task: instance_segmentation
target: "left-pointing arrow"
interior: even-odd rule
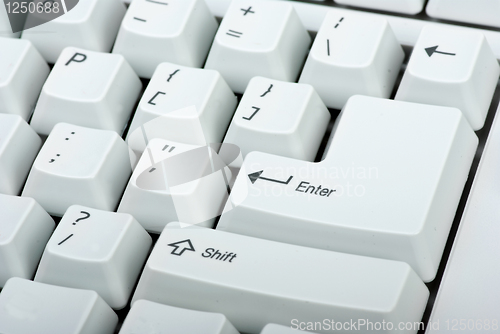
[[[290,176],[287,181],[282,181],[268,178],[259,176],[263,173],[263,170],[257,172],[255,172],[248,175],[249,178],[253,185],[257,180],[258,179],[260,179],[272,182],[284,184],[287,184],[292,180],[293,176]]]
[[[181,256],[186,250],[195,252],[195,250],[189,238],[185,240],[180,241],[173,243],[167,245],[173,247],[175,247],[174,248],[171,253],[171,254],[179,256]]]

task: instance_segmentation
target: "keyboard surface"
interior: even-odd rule
[[[6,12],[0,7],[0,334],[30,333],[38,324],[49,333],[129,333],[170,330],[179,333],[197,333],[203,326],[208,333],[288,333],[287,328],[269,323],[325,334],[334,330],[333,322],[368,321],[413,324],[394,333],[496,333],[500,331],[500,261],[497,182],[500,159],[500,18],[500,0],[160,0],[82,0],[63,17],[19,33],[12,33]],[[65,323],[43,311],[49,306],[68,316]],[[76,296],[75,311],[64,308]],[[176,14],[170,22],[162,19],[172,11]]]

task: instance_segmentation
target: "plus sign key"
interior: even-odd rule
[[[128,214],[103,211],[83,206],[71,206],[66,212],[47,244],[35,277],[35,281],[61,286],[82,289],[95,290],[112,308],[121,309],[126,305],[135,283],[148,254],[152,241],[150,236],[132,216]]]
[[[252,1],[233,1],[221,23],[208,57],[205,67],[218,70],[233,90],[238,93],[243,93],[250,79],[255,76],[261,76],[284,81],[295,81],[307,54],[311,39],[291,4],[282,2]]]

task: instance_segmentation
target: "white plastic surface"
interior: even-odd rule
[[[151,78],[157,66],[163,62],[169,62],[181,65],[195,67],[201,67],[205,60],[217,30],[218,24],[204,0],[165,0],[159,1],[137,0],[130,5],[124,18],[112,52],[124,55],[140,77]]]
[[[330,113],[312,86],[304,84],[290,83],[259,77],[253,77],[250,82],[239,104],[223,142],[238,145],[244,156],[252,151],[258,151],[280,155],[308,161],[313,161],[323,138],[330,118]]]
[[[42,208],[36,201],[31,198],[27,198],[0,194],[0,210],[1,214],[0,225],[0,288],[4,286],[7,280],[12,277],[20,277],[28,279],[32,279],[46,244],[55,226],[54,221]]]
[[[331,318],[333,313],[337,322],[363,318],[372,321],[419,321],[427,303],[428,290],[413,270],[405,263],[331,252],[270,241],[198,227],[180,227],[178,222],[167,226],[160,236],[146,265],[132,301],[143,299],[196,310],[222,313],[242,333],[258,333],[269,322],[287,325],[294,319],[313,322]],[[400,331],[400,333],[417,333],[412,331]],[[324,330],[319,333],[329,333],[332,331]]]
[[[94,51],[105,52],[110,52],[120,26],[123,17],[126,11],[125,5],[119,0],[108,0],[104,1],[98,0],[80,0],[77,6],[65,14],[53,20],[38,26],[23,31],[22,38],[30,40],[48,63],[55,63],[63,49],[70,46]],[[30,20],[30,15],[36,16],[36,13],[28,15],[27,20]]]
[[[239,334],[234,327],[226,318],[223,314],[196,311],[155,303],[145,300],[137,300],[132,306],[120,330],[119,334],[158,333],[206,334]]]
[[[335,0],[335,2],[340,4],[354,6],[358,6],[364,8],[380,10],[393,12],[407,14],[417,14],[422,11],[425,1],[426,0]]]
[[[125,187],[132,170],[131,161],[127,145],[115,132],[103,130],[92,129],[64,123],[59,123],[54,128],[45,142],[32,167],[22,194],[24,196],[33,197],[50,215],[62,216],[69,206],[78,204],[109,211],[114,211]]]
[[[478,139],[459,110],[355,95],[350,99],[335,126],[324,160],[316,164],[258,152],[247,155],[226,205],[227,212],[223,214],[217,226],[220,230],[316,248],[403,261],[411,265],[424,281],[431,281],[435,276],[455,213],[478,143]]]
[[[299,330],[300,327],[301,329],[301,325],[306,328],[308,324],[304,322],[302,324],[299,322],[291,322],[293,323],[289,326],[285,326],[274,324],[270,324],[266,325],[260,333],[261,334],[286,334],[307,333],[311,333],[313,332]]]
[[[500,28],[500,0],[429,0],[426,9],[427,14],[432,17],[456,21],[489,26]]]
[[[500,226],[498,218],[500,214],[500,207],[498,203],[500,196],[499,178],[500,162],[500,108],[499,108],[490,132],[468,199],[440,286],[430,318],[426,333],[431,334],[456,333],[474,334],[480,331],[487,333],[496,333],[500,328],[500,263],[499,259],[500,247],[498,240],[500,233]]]
[[[395,99],[412,102],[453,107],[460,109],[464,114],[473,129],[478,130],[482,128],[500,75],[500,67],[483,35],[477,32],[467,32],[428,26],[423,29],[415,47],[396,95]]]
[[[211,169],[211,161],[208,154],[203,156],[203,152],[208,153],[208,148],[157,139],[153,139],[149,144],[134,170],[117,211],[132,214],[148,232],[160,233],[168,223],[180,219],[184,222],[193,224],[203,223],[203,226],[213,227],[214,218],[221,214],[221,209],[228,197],[227,180],[231,179],[231,172],[228,168],[224,169],[226,174],[225,179],[221,171],[217,171],[207,176],[203,177],[205,169]],[[171,178],[167,171],[169,164],[174,164],[173,169],[178,166],[181,173]],[[185,156],[186,160],[173,161],[168,158]],[[187,180],[181,184],[173,185],[179,178]],[[195,154],[190,158],[190,152]],[[201,150],[196,154],[196,149]],[[212,151],[213,156],[217,155]]]
[[[42,144],[41,139],[25,121],[19,115],[0,114],[0,193],[12,195],[17,195],[19,194],[29,172],[32,164],[35,159]]]
[[[49,67],[45,61],[29,41],[0,37],[0,113],[18,114],[26,121],[33,111],[41,89],[49,73]]]
[[[389,98],[391,94],[404,57],[404,53],[389,25],[385,19],[362,14],[340,13],[333,11],[328,13],[316,37],[298,82],[311,84],[329,108],[342,109],[349,98],[354,95],[358,94],[384,98]]]
[[[152,241],[149,235],[131,215],[127,214],[103,211],[76,205],[67,210],[47,244],[41,260],[34,281],[68,287],[83,289],[94,290],[114,309],[120,309],[126,306],[135,284],[140,274],[150,248]]]
[[[158,66],[141,99],[127,135],[127,142],[134,151],[142,153],[148,141],[154,138],[161,138],[166,140],[195,145],[205,145],[209,143],[221,143],[234,111],[237,103],[236,97],[222,77],[217,71],[186,67],[170,63],[163,63]]]
[[[67,288],[35,282],[16,277],[9,280],[0,294],[0,333],[19,334],[47,333],[56,334],[113,334],[119,318],[108,305],[93,291]]]
[[[230,7],[225,14],[215,38],[204,68],[218,70],[234,92],[243,93],[250,79],[255,76],[261,76],[284,81],[296,81],[308,51],[311,42],[311,38],[300,21],[292,5],[288,3],[259,1],[237,0],[231,3]]]
[[[69,47],[64,50],[52,70],[43,88],[31,121],[31,126],[40,134],[48,135],[56,123],[63,122],[88,127],[114,131],[121,134],[132,112],[136,102],[141,92],[142,83],[123,56],[91,51]]]

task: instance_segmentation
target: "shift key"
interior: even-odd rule
[[[171,223],[165,227],[158,240],[146,265],[132,301],[141,299],[196,310],[223,313],[240,332],[258,334],[267,323],[275,323],[290,327],[308,323],[322,323],[313,330],[318,333],[330,333],[340,321],[345,326],[364,332],[375,331],[379,333],[417,333],[418,326],[410,329],[399,324],[420,322],[429,294],[423,282],[407,263],[322,250],[271,241],[193,226]]]

